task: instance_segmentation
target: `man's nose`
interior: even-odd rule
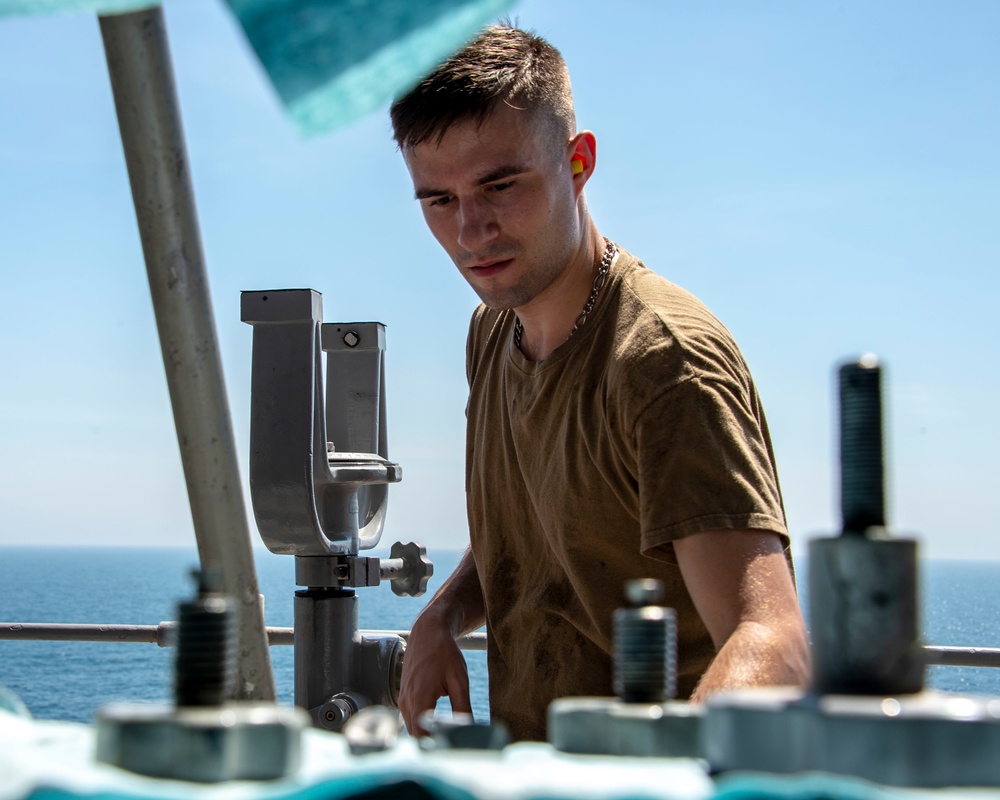
[[[478,199],[468,199],[461,204],[459,215],[459,221],[458,244],[465,249],[471,251],[476,251],[496,237],[500,229],[494,215],[488,205]]]

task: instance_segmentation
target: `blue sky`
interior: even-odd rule
[[[667,277],[698,294],[734,333],[757,379],[771,426],[795,546],[837,529],[833,369],[843,359],[873,350],[886,363],[890,525],[897,533],[918,535],[930,557],[1000,558],[994,502],[1000,444],[997,304],[1000,258],[1000,5],[992,2],[676,2],[521,0],[512,13],[564,50],[573,78],[579,125],[597,132],[599,161],[587,198],[599,228]],[[5,283],[0,321],[0,544],[193,544],[193,534],[97,21],[86,15],[0,21],[0,267]],[[307,286],[323,292],[326,320],[376,319],[387,323],[390,453],[403,465],[404,481],[391,489],[385,542],[417,538],[434,547],[464,547],[464,336],[475,298],[426,231],[383,112],[331,134],[303,140],[289,122],[234,20],[218,0],[167,0],[165,6],[241,466],[246,475],[251,330],[239,321],[239,291]]]

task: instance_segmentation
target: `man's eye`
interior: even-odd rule
[[[511,181],[496,183],[490,185],[491,189],[498,192],[501,192],[513,186],[515,182]]]
[[[443,196],[434,198],[430,201],[428,205],[432,207],[441,207],[447,205],[451,200],[451,196]]]

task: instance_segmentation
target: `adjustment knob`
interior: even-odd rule
[[[392,545],[390,552],[390,560],[399,562],[399,570],[393,570],[390,580],[393,593],[399,596],[420,596],[425,593],[429,579],[433,574],[433,565],[426,555],[426,547],[417,543],[412,542],[406,543],[397,542]]]

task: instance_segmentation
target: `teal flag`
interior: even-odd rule
[[[0,17],[31,14],[85,12],[104,14],[124,13],[161,5],[157,0],[0,0]]]
[[[240,23],[287,111],[303,133],[314,134],[356,120],[403,93],[512,5],[515,0],[224,0]],[[160,4],[152,0],[0,0],[0,17],[22,14],[73,12],[107,14],[124,13]]]
[[[404,92],[513,4],[513,0],[225,0],[236,15],[283,103],[301,130],[311,134],[353,121]]]

